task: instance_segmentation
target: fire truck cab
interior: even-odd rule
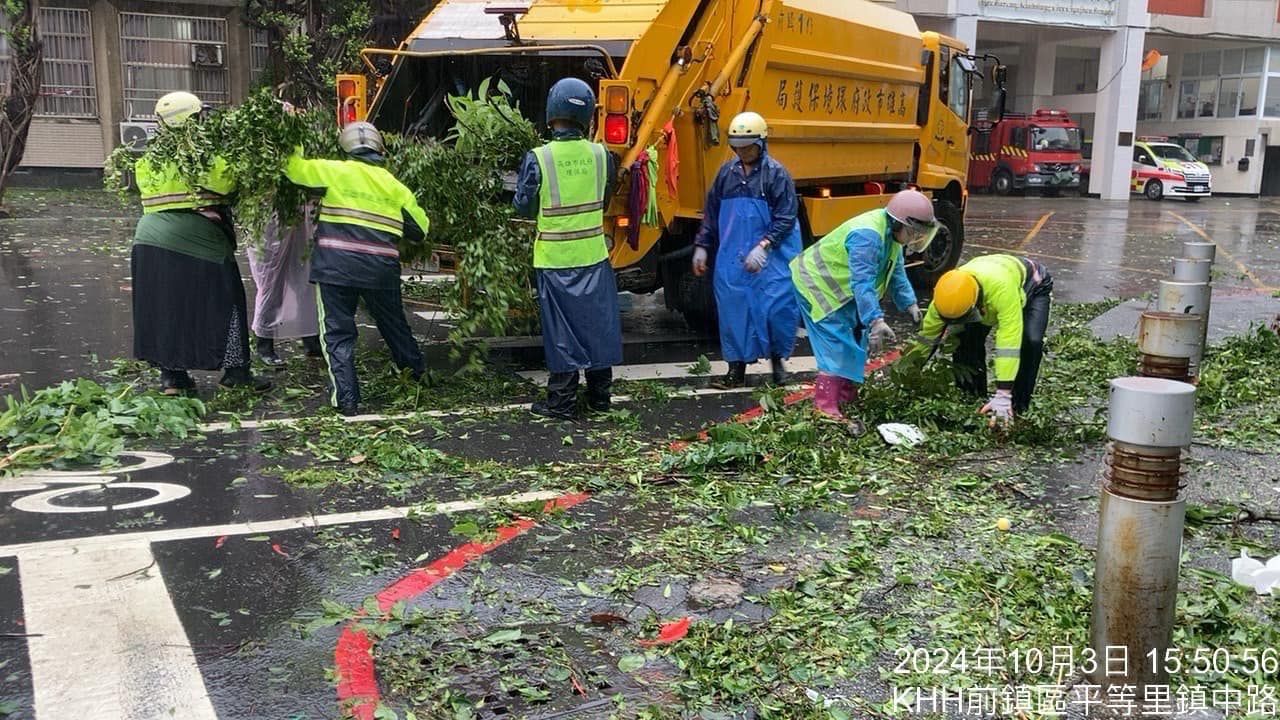
[[[1007,113],[997,122],[975,122],[969,173],[970,188],[987,189],[996,194],[1007,195],[1017,190],[1034,189],[1052,195],[1063,189],[1076,189],[1080,186],[1082,166],[1081,131],[1065,110],[1039,109],[1031,114]]]

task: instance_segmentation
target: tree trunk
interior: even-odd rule
[[[10,48],[11,62],[10,84],[0,103],[0,214],[5,214],[3,200],[9,177],[23,159],[28,133],[40,91],[42,75],[42,44],[38,38],[39,0],[22,0],[17,10],[11,10],[8,3],[0,7],[7,17],[9,30],[5,31]]]

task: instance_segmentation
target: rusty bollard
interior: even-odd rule
[[[1185,501],[1181,499],[1182,453],[1192,442],[1195,386],[1168,379],[1130,377],[1111,380],[1108,429],[1109,442],[1103,464],[1091,639],[1098,663],[1093,682],[1103,687],[1134,685],[1140,698],[1146,685],[1166,685],[1169,679],[1164,669],[1165,651],[1171,646],[1178,585],[1179,560],[1185,517]],[[1125,663],[1112,662],[1122,655]]]

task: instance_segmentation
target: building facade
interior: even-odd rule
[[[175,90],[191,90],[213,107],[242,101],[267,63],[266,35],[250,29],[242,23],[239,0],[212,0],[194,5],[146,0],[49,0],[40,10],[39,29],[44,45],[43,86],[37,114],[32,123],[22,168],[99,169],[115,145],[155,132],[154,103],[160,96]],[[0,39],[0,86],[8,80],[8,49]]]
[[[1182,145],[1210,166],[1215,193],[1280,194],[1280,8],[1275,0],[896,0],[897,7],[913,13],[923,29],[936,30],[965,40],[978,54],[991,53],[1009,66],[1008,109],[1021,112],[1042,108],[1066,109],[1080,124],[1092,147],[1090,191],[1106,199],[1127,200],[1135,139],[1160,136]]]

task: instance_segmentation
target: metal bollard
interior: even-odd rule
[[[1188,241],[1183,244],[1183,258],[1208,260],[1211,264],[1216,260],[1216,243],[1208,242]]]
[[[1178,258],[1173,261],[1173,281],[1207,283],[1211,282],[1212,261],[1206,259],[1186,258]]]
[[[1192,441],[1195,388],[1190,384],[1164,379],[1130,377],[1112,380],[1107,433],[1111,439],[1103,465],[1091,640],[1099,664],[1092,680],[1103,688],[1123,685],[1136,686],[1136,697],[1143,698],[1143,686],[1168,684],[1164,660],[1171,643],[1177,596],[1180,551],[1185,518],[1185,501],[1180,498],[1182,452]]]
[[[1193,381],[1192,358],[1197,357],[1201,350],[1201,324],[1199,316],[1169,312],[1154,312],[1148,311],[1143,313],[1140,319],[1138,335],[1139,357],[1138,374],[1142,376],[1189,382]]]
[[[1197,376],[1202,359],[1211,299],[1211,286],[1205,283],[1180,282],[1165,280],[1159,281],[1155,311],[1161,313],[1172,313],[1195,316],[1199,327],[1199,341],[1190,359],[1192,377]]]

